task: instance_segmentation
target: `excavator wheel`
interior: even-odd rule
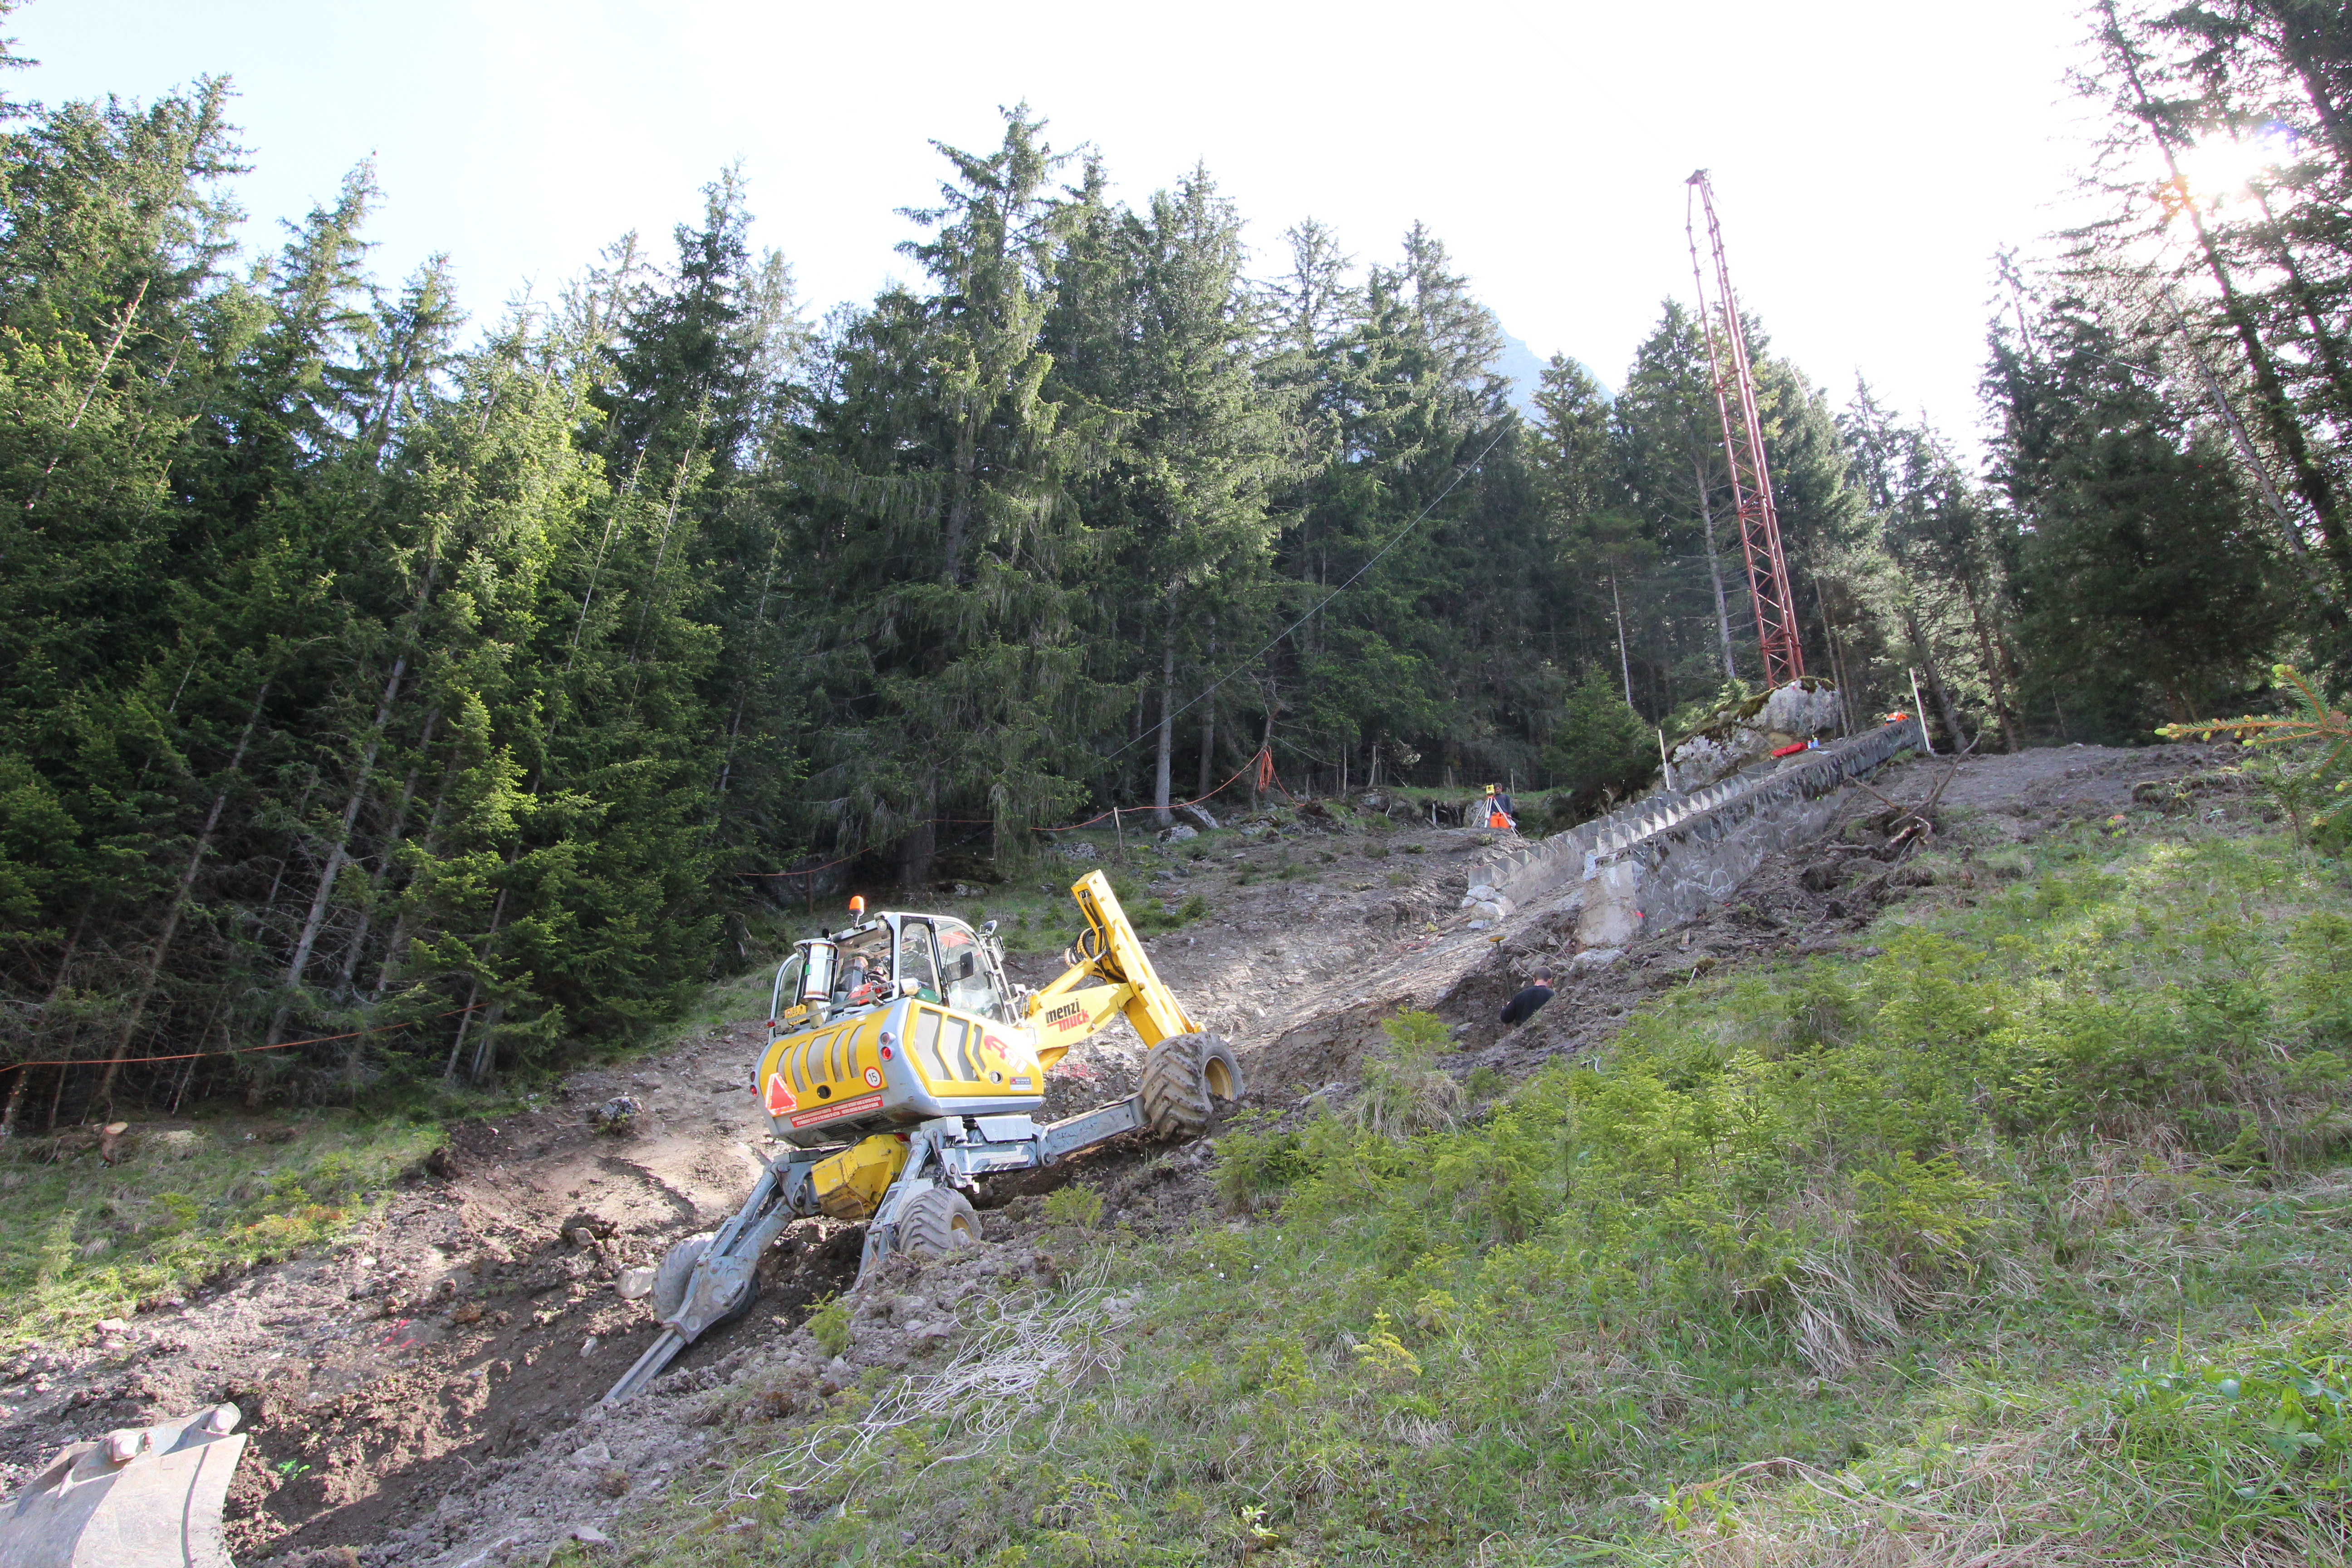
[[[672,1245],[658,1264],[649,1300],[656,1322],[670,1318],[684,1305],[695,1267],[717,1235],[714,1231],[694,1234]],[[756,1278],[741,1300],[705,1330],[715,1329],[743,1316],[760,1295]]]
[[[657,1266],[649,1299],[656,1321],[671,1318],[682,1307],[696,1264],[715,1237],[715,1233],[704,1232],[683,1238],[667,1251]]]
[[[897,1250],[916,1257],[944,1256],[963,1247],[979,1244],[982,1238],[982,1225],[973,1207],[961,1193],[946,1186],[932,1186],[908,1199],[898,1220]]]
[[[1238,1102],[1243,1091],[1242,1077],[1236,1058],[1231,1047],[1219,1036],[1209,1032],[1203,1035],[1202,1070],[1207,1086],[1214,1100],[1229,1105]]]
[[[1242,1090],[1240,1072],[1232,1049],[1220,1037],[1206,1031],[1168,1038],[1150,1050],[1145,1059],[1139,1092],[1146,1121],[1155,1134],[1164,1137],[1194,1137],[1205,1130],[1213,1110],[1213,1098],[1229,1102],[1238,1099]]]

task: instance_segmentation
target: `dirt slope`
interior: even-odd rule
[[[811,1386],[863,1370],[827,1362],[799,1325],[810,1304],[854,1277],[858,1233],[825,1221],[803,1221],[769,1255],[759,1309],[697,1345],[619,1422],[582,1415],[650,1339],[650,1313],[612,1290],[618,1272],[731,1213],[760,1168],[763,1145],[746,1082],[760,1026],[748,1019],[622,1070],[579,1074],[529,1116],[456,1128],[447,1153],[405,1181],[382,1218],[341,1247],[219,1281],[100,1342],[21,1356],[0,1395],[0,1488],[11,1488],[60,1444],[229,1397],[245,1408],[255,1442],[230,1496],[230,1537],[239,1563],[477,1564],[540,1560],[567,1534],[593,1534],[659,1482],[702,1466],[708,1392],[752,1358],[801,1369]],[[1318,1092],[1345,1096],[1381,1019],[1403,1005],[1433,1008],[1459,1027],[1461,1071],[1487,1065],[1511,1078],[1602,1038],[1645,992],[1716,966],[1843,945],[1908,883],[1874,856],[1868,828],[1769,860],[1735,902],[1680,930],[1651,934],[1607,966],[1579,964],[1557,906],[1540,902],[1492,930],[1472,930],[1456,910],[1476,832],[1421,826],[1368,835],[1304,815],[1286,839],[1235,843],[1155,875],[1171,900],[1206,893],[1211,918],[1151,943],[1155,963],[1191,1008],[1239,1046],[1256,1103],[1293,1110]],[[1099,1187],[1110,1219],[1149,1235],[1197,1223],[1211,1208],[1207,1147],[1170,1150],[1134,1140],[992,1191],[989,1247],[942,1273],[904,1269],[860,1294],[856,1309],[905,1328],[862,1363],[898,1370],[942,1354],[941,1303],[974,1290],[1016,1292],[1056,1271],[1030,1226],[1037,1194],[1075,1178]],[[1979,844],[2130,809],[2135,787],[2209,765],[2201,747],[2117,752],[2078,747],[1893,768],[1874,785],[1888,801],[1916,802],[1944,780],[1943,804],[1976,815]],[[1122,1029],[1082,1047],[1050,1091],[1055,1115],[1128,1091],[1139,1043]],[[1559,998],[1527,1026],[1505,1034],[1494,1016],[1538,963],[1563,970]],[[624,1136],[596,1131],[593,1108],[623,1092],[647,1108]],[[1057,963],[1016,958],[1021,979],[1042,981]],[[1882,811],[1882,801],[1855,791],[1856,819]]]

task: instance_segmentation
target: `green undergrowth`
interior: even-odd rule
[[[1145,938],[1179,930],[1208,913],[1208,902],[1181,881],[1150,881],[1151,872],[1175,858],[1142,848],[1132,848],[1125,863],[1112,861],[1107,852],[1101,864],[1069,862],[1042,866],[1037,878],[1044,893],[1010,886],[949,908],[976,926],[992,917],[1009,951],[1019,952],[1059,952],[1076,941],[1086,921],[1066,889],[1090,870],[1103,870],[1131,925]]]
[[[280,1258],[338,1237],[373,1210],[390,1185],[443,1141],[438,1126],[328,1112],[291,1125],[241,1121],[135,1130],[118,1164],[104,1164],[87,1134],[0,1146],[0,1349],[77,1335],[102,1318],[130,1315],[142,1300],[184,1291],[219,1271]]]
[[[1671,989],[1634,1013],[1603,1052],[1546,1070],[1483,1107],[1446,1091],[1448,1037],[1424,1015],[1395,1018],[1357,1101],[1305,1121],[1259,1120],[1221,1138],[1215,1175],[1227,1210],[1172,1244],[1069,1228],[1074,1270],[1135,1314],[1120,1327],[1041,1331],[1039,1310],[974,1327],[970,1397],[926,1404],[878,1387],[840,1394],[814,1426],[740,1426],[734,1487],[682,1500],[694,1521],[636,1551],[647,1563],[989,1563],[992,1564],[1769,1563],[2340,1561],[2352,1365],[2343,1294],[2352,1273],[2352,889],[2287,842],[2084,830],[1963,879],[1874,931],[1876,957],[1834,956]]]

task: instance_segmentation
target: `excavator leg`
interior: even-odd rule
[[[913,1141],[906,1164],[896,1175],[867,1222],[857,1278],[862,1280],[892,1251],[907,1250],[901,1233],[912,1205],[923,1194],[939,1188],[952,1192],[940,1178],[946,1173],[938,1163],[936,1144],[928,1135]]]
[[[661,1321],[661,1331],[641,1357],[602,1399],[604,1406],[617,1405],[640,1391],[701,1333],[748,1307],[758,1289],[756,1268],[760,1257],[787,1225],[816,1210],[809,1199],[811,1162],[789,1159],[772,1163],[739,1212],[709,1239],[694,1262],[680,1300]]]
[[[1231,1048],[1213,1034],[1198,1033],[1171,1038],[1154,1048],[1139,1094],[1040,1127],[1024,1115],[940,1118],[922,1124],[909,1135],[904,1157],[868,1216],[859,1270],[861,1279],[893,1251],[961,1245],[979,1238],[979,1217],[960,1191],[990,1173],[1044,1167],[1125,1133],[1148,1127],[1160,1136],[1196,1136],[1208,1123],[1214,1100],[1237,1100],[1243,1088]],[[843,1200],[879,1177],[873,1163],[856,1159],[859,1146],[832,1155],[788,1155],[772,1163],[740,1210],[695,1256],[678,1301],[656,1300],[663,1331],[603,1399],[614,1406],[638,1393],[698,1335],[748,1306],[757,1289],[756,1261],[793,1219],[824,1212],[853,1218],[866,1199]],[[688,1237],[672,1254],[696,1244],[701,1237]]]

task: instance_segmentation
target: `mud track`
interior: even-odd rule
[[[249,1270],[143,1312],[115,1339],[19,1356],[0,1397],[0,1488],[10,1489],[63,1443],[229,1398],[245,1408],[254,1442],[229,1497],[228,1535],[238,1563],[459,1564],[541,1561],[567,1534],[596,1532],[668,1479],[703,1464],[709,1390],[749,1362],[809,1363],[809,1378],[853,1376],[858,1366],[819,1367],[800,1324],[812,1303],[852,1281],[860,1232],[817,1219],[794,1226],[768,1255],[756,1310],[691,1348],[622,1421],[583,1415],[650,1340],[650,1312],[612,1289],[619,1272],[730,1214],[759,1171],[765,1145],[746,1082],[760,1026],[749,1019],[620,1069],[579,1073],[526,1117],[455,1126],[446,1151],[403,1180],[383,1215],[340,1246]],[[1558,907],[1543,902],[1485,931],[1458,911],[1467,858],[1486,835],[1411,824],[1369,834],[1301,816],[1286,828],[1162,868],[1151,883],[1171,904],[1204,892],[1212,916],[1150,945],[1171,986],[1241,1049],[1253,1102],[1286,1114],[1349,1093],[1381,1020],[1404,1005],[1432,1008],[1457,1027],[1459,1072],[1489,1066],[1509,1079],[1602,1040],[1646,992],[1721,967],[1849,946],[1883,907],[1917,884],[1873,859],[1867,820],[1884,802],[1852,790],[1845,835],[1773,858],[1728,904],[1678,930],[1650,934],[1605,965],[1580,963]],[[1075,1178],[1104,1193],[1108,1219],[1144,1237],[1189,1227],[1214,1211],[1208,1146],[1169,1149],[1135,1137],[1055,1171],[1002,1182],[988,1194],[986,1258],[960,1262],[950,1293],[1055,1275],[1031,1225],[1038,1194]],[[2212,767],[2205,747],[2121,752],[2076,747],[1965,761],[1942,797],[1980,847],[2134,808],[2134,790]],[[1122,1029],[1085,1045],[1049,1084],[1055,1116],[1129,1092],[1140,1044]],[[1530,1023],[1507,1034],[1495,1020],[1501,1005],[1538,965],[1562,971],[1559,996]],[[1872,788],[1895,802],[1918,802],[1953,764],[1919,760],[1887,769]],[[596,1131],[592,1109],[624,1092],[647,1108],[624,1136]],[[921,1354],[930,1328],[909,1317],[908,1347],[866,1363],[897,1367]],[[883,1293],[860,1312],[917,1314],[920,1299]],[[1019,978],[1040,982],[1059,965],[1035,955],[1013,961]]]

